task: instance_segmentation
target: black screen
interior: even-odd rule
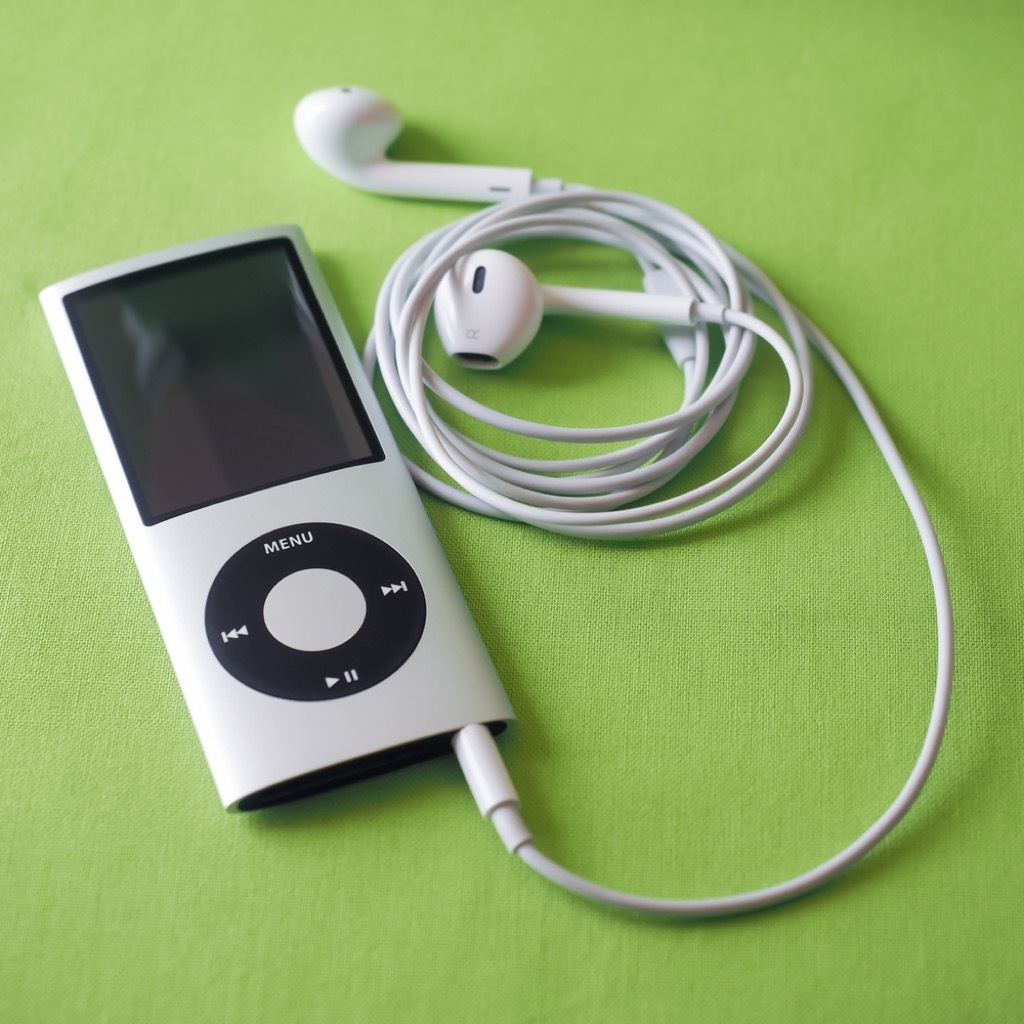
[[[65,305],[144,522],[151,524],[200,507],[285,482],[351,465],[384,458],[293,247],[286,239],[272,239],[166,264],[81,290],[66,297]]]

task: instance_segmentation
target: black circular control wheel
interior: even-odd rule
[[[236,552],[219,571],[207,597],[205,620],[208,642],[223,667],[242,683],[274,697],[310,701],[336,699],[372,687],[394,673],[412,654],[423,635],[426,607],[422,586],[408,562],[388,544],[366,532],[334,523],[302,523],[260,536]]]

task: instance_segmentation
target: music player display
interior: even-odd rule
[[[66,299],[66,307],[127,473],[143,521],[151,523],[225,499],[325,471],[382,458],[380,448],[309,290],[309,284],[286,243],[275,241],[163,265],[79,291]]]

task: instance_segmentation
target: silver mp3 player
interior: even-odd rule
[[[513,713],[313,256],[297,227],[278,227],[239,233],[159,252],[80,275],[45,289],[40,298],[168,650],[224,806],[244,810],[263,807],[447,751],[454,732],[474,722],[500,729]]]

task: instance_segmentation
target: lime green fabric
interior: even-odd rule
[[[1024,1018],[1021,963],[1024,862],[1022,852],[1021,545],[1022,360],[1018,322],[1024,197],[1024,10],[1015,0],[862,3],[539,0],[340,3],[43,1],[6,5],[0,27],[0,424],[0,1020],[5,1022],[650,1021],[1014,1021]],[[538,174],[646,193],[683,207],[764,266],[837,341],[879,402],[931,509],[948,559],[958,626],[957,689],[947,744],[924,798],[882,848],[828,890],[780,910],[725,923],[673,926],[600,910],[554,889],[507,855],[479,818],[451,759],[285,808],[241,817],[222,812],[35,295],[42,286],[85,269],[188,240],[257,225],[294,221],[306,230],[357,343],[367,336],[378,284],[399,251],[464,208],[359,195],[327,177],[299,151],[289,119],[303,93],[341,80],[372,86],[395,99],[411,124],[394,151],[397,157],[532,166]],[[902,785],[923,734],[933,687],[935,633],[927,576],[908,515],[857,417],[829,375],[820,372],[812,427],[792,460],[764,491],[710,525],[659,542],[598,546],[427,504],[520,719],[501,742],[541,848],[601,881],[661,895],[704,896],[774,882],[821,861],[864,829]],[[553,326],[515,369],[467,385],[510,411],[560,422],[613,422],[669,409],[680,386],[652,329],[574,322]],[[736,424],[692,471],[701,479],[749,444],[783,400],[779,368],[762,352],[744,389]],[[529,251],[542,277],[636,288],[636,273],[619,258],[564,244]]]

